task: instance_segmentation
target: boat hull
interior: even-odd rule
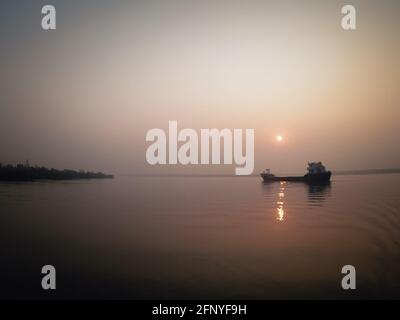
[[[270,182],[281,181],[294,182],[315,183],[326,183],[330,181],[331,173],[330,171],[316,174],[309,175],[311,174],[307,174],[303,176],[281,176],[283,177],[268,175],[270,174],[261,174],[262,179],[263,177],[264,182]]]

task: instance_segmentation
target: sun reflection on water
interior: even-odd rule
[[[285,192],[285,186],[286,182],[282,181],[280,183],[278,196],[277,207],[278,214],[277,219],[279,221],[284,221],[285,217],[284,206],[284,199],[285,195],[284,190]]]

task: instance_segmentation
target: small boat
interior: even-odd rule
[[[265,182],[283,181],[294,182],[317,183],[315,184],[327,183],[330,181],[331,171],[327,171],[325,167],[321,162],[308,162],[307,173],[303,176],[276,176],[273,174],[271,174],[269,169],[267,169],[261,173],[261,176]]]

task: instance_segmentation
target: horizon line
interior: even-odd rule
[[[149,177],[237,177],[241,178],[252,177],[258,177],[260,173],[255,173],[248,175],[223,174],[205,174],[183,173],[169,173],[171,174],[165,173],[124,173],[120,174],[114,174],[117,176],[126,176]],[[386,168],[382,169],[371,169],[337,170],[332,170],[332,175],[358,175],[381,174],[387,174],[400,173],[400,168]]]

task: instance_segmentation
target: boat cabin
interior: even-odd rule
[[[309,163],[307,168],[308,174],[317,174],[326,172],[326,170],[325,166],[323,166],[321,162],[311,162]]]

